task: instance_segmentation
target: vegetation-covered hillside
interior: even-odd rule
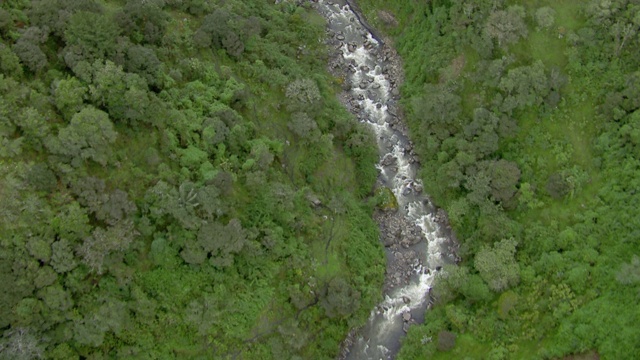
[[[325,72],[324,20],[312,10],[289,2],[254,0],[5,0],[0,5],[0,359],[171,359],[246,359],[333,358],[350,326],[363,322],[380,295],[384,261],[375,224],[371,220],[372,201],[366,199],[374,184],[377,154],[371,135],[340,106],[334,94],[339,84]]]
[[[640,131],[640,2],[633,0],[573,0],[473,1],[451,0],[415,1],[360,0],[368,19],[391,35],[405,63],[404,103],[413,138],[421,155],[426,191],[449,212],[450,219],[462,242],[461,254],[465,261],[458,267],[446,269],[433,289],[438,305],[428,313],[424,326],[412,327],[401,353],[402,359],[552,359],[574,354],[588,358],[637,359],[640,352],[640,243],[639,239]]]

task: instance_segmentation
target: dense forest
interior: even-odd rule
[[[340,81],[326,72],[325,22],[308,3],[254,0],[0,0],[0,291],[0,359],[220,359],[332,359],[350,328],[363,322],[381,297],[385,260],[372,214],[378,200],[372,194],[377,156],[373,135],[341,106],[335,93],[341,90]]]
[[[307,1],[230,0],[2,0],[0,10],[0,359],[220,359],[333,359],[349,329],[363,323],[380,298],[385,261],[372,211],[384,200],[373,191],[378,156],[373,135],[343,108],[336,97],[342,82],[326,72],[325,22]],[[425,190],[446,212],[460,243],[461,263],[441,270],[431,294],[435,303],[422,325],[411,326],[398,358],[403,359],[635,359],[640,352],[640,245],[637,227],[640,221],[640,35],[640,1],[636,0],[359,0],[367,20],[390,37],[404,61],[403,109],[421,164]]]
[[[461,264],[441,271],[432,293],[435,303],[423,325],[412,327],[398,358],[409,359],[636,359],[640,351],[640,244],[638,240],[640,165],[640,0],[523,0],[483,0],[479,1],[445,0],[417,1],[362,0],[358,1],[369,21],[390,36],[404,61],[406,80],[402,92],[407,121],[422,160],[425,189],[447,212],[461,243]]]

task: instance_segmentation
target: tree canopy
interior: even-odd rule
[[[261,359],[334,357],[351,324],[363,323],[380,296],[385,261],[367,197],[372,195],[377,155],[371,133],[339,104],[336,94],[341,89],[325,68],[324,20],[307,3],[251,1],[152,0],[102,1],[86,0],[0,1],[0,274],[0,359],[161,358],[232,358]],[[311,205],[305,195],[311,192],[324,202],[340,197],[344,212]],[[331,216],[341,227],[325,250]]]
[[[639,181],[637,154],[638,84],[638,5],[636,1],[437,1],[423,2],[359,0],[366,17],[392,37],[402,58],[406,79],[401,90],[408,126],[423,168],[422,173],[425,190],[449,215],[450,224],[460,243],[458,268],[445,267],[431,291],[437,306],[427,312],[424,325],[411,327],[398,359],[435,358],[503,359],[522,358],[579,358],[634,359],[640,348],[633,330],[638,319],[637,257],[640,253],[635,226],[638,222],[636,185]]]

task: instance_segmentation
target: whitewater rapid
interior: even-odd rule
[[[418,177],[419,163],[396,110],[398,95],[397,82],[389,72],[389,64],[381,43],[364,26],[346,1],[331,1],[318,0],[318,9],[327,19],[330,44],[340,58],[337,62],[344,75],[347,89],[347,107],[363,122],[367,123],[375,133],[380,154],[380,161],[376,166],[379,171],[379,185],[390,189],[397,199],[399,209],[393,214],[386,214],[380,224],[382,229],[391,223],[402,224],[398,241],[386,243],[387,271],[384,300],[373,309],[366,325],[353,331],[345,342],[341,357],[347,359],[393,359],[399,350],[403,336],[410,325],[423,321],[425,312],[429,304],[429,293],[436,273],[444,264],[453,262],[455,255],[451,253],[452,241],[446,235],[437,219],[436,210],[422,191],[423,185]],[[412,232],[408,228],[418,229],[418,238],[402,239]],[[408,271],[397,265],[401,261],[411,263]]]

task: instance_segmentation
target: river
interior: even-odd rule
[[[423,186],[418,176],[419,162],[401,118],[397,103],[400,93],[398,88],[402,79],[401,67],[394,52],[360,22],[360,18],[345,1],[333,1],[319,0],[317,4],[318,10],[327,19],[328,43],[332,48],[330,67],[333,73],[343,78],[345,91],[342,95],[343,103],[359,120],[368,124],[376,135],[380,155],[378,187],[390,189],[396,198],[398,205],[397,211],[378,212],[375,216],[380,227],[381,239],[385,246],[387,265],[384,289],[384,298],[372,311],[367,323],[361,328],[353,329],[343,344],[340,359],[393,359],[400,349],[401,341],[410,325],[424,321],[425,312],[429,305],[429,294],[435,275],[444,264],[456,262],[455,242],[449,235],[444,214],[432,205],[427,195],[422,192]]]

